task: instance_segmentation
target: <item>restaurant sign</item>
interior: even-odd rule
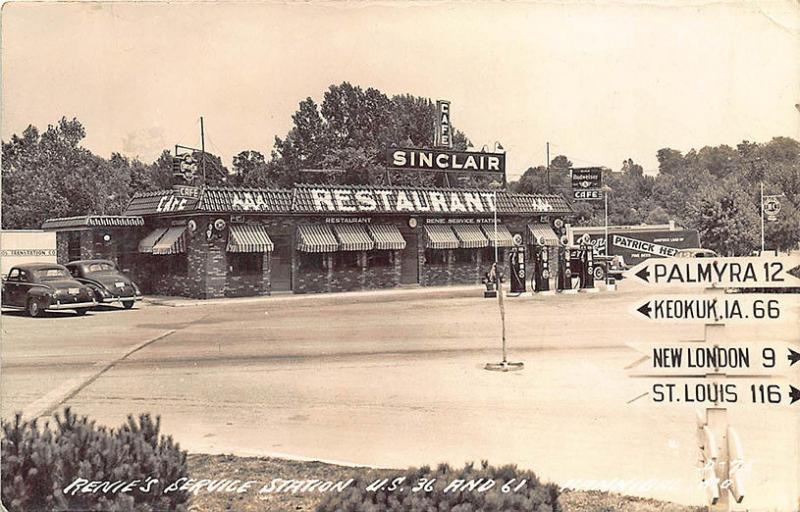
[[[433,149],[391,148],[388,153],[388,164],[389,168],[441,171],[461,171],[505,173],[505,153],[470,152]]]
[[[317,212],[375,212],[398,213],[490,213],[495,211],[494,192],[486,192],[416,190],[380,189],[356,190],[344,188],[320,188],[309,188],[312,209]]]

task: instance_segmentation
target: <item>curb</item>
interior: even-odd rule
[[[466,287],[462,286],[454,287],[432,287],[409,289],[399,289],[311,294],[287,294],[239,298],[194,299],[152,296],[145,296],[142,301],[152,306],[184,307],[257,303],[294,304],[298,305],[330,302],[354,304],[355,303],[405,301],[428,299],[466,298],[470,297],[481,298],[484,287],[480,285],[473,285]]]
[[[94,365],[97,369],[69,380],[40,398],[23,408],[21,417],[25,420],[32,420],[44,416],[50,416],[62,404],[74,396],[98,378],[116,364],[141,349],[176,332],[173,328],[153,338],[137,343],[120,356],[104,361],[99,361]]]

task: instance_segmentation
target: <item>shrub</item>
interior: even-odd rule
[[[184,492],[163,493],[164,488],[179,478],[187,476],[186,454],[170,436],[160,435],[160,417],[153,421],[148,413],[140,415],[137,422],[131,415],[118,430],[98,427],[85,416],[79,418],[66,407],[63,416],[55,415],[55,426],[46,421],[41,430],[36,421],[23,421],[18,413],[13,422],[3,422],[2,456],[0,462],[3,504],[11,511],[83,510],[120,512],[125,511],[147,512],[163,510],[184,510],[188,495]],[[64,489],[78,478],[94,481],[141,481],[132,492],[64,493]],[[151,484],[146,493],[137,488],[149,479]]]
[[[432,511],[477,512],[521,511],[530,512],[557,512],[561,510],[557,500],[559,493],[556,485],[541,483],[533,472],[520,470],[514,465],[492,467],[485,460],[477,470],[472,463],[465,465],[463,469],[454,470],[448,464],[441,464],[435,469],[425,466],[421,468],[411,468],[405,473],[403,482],[392,492],[388,488],[393,478],[382,490],[367,490],[371,483],[380,478],[371,474],[360,476],[341,493],[327,495],[317,508],[317,512],[375,512],[382,511],[427,512]],[[444,493],[445,489],[456,480],[477,482],[479,479],[492,480],[496,483],[489,489],[482,492],[461,488]],[[414,492],[412,488],[421,484],[423,488]],[[429,492],[425,490],[423,482],[429,483]],[[524,478],[525,484],[517,487]]]

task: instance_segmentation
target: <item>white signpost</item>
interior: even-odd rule
[[[697,415],[697,441],[701,478],[710,511],[730,511],[732,502],[742,503],[746,494],[741,470],[745,465],[743,445],[735,429],[728,424],[727,407],[739,404],[756,404],[768,406],[791,406],[800,401],[800,390],[792,384],[771,378],[792,371],[795,364],[800,363],[800,347],[782,340],[759,340],[751,342],[731,342],[726,335],[726,323],[750,320],[781,322],[797,321],[797,299],[790,294],[748,293],[726,293],[727,290],[757,289],[800,286],[800,258],[780,257],[775,258],[743,257],[739,258],[663,258],[646,260],[627,272],[627,278],[656,287],[662,286],[704,287],[706,293],[693,295],[677,294],[651,297],[631,307],[632,314],[646,321],[671,322],[703,322],[705,326],[703,340],[668,343],[640,343],[632,346],[644,356],[627,367],[630,376],[652,380],[643,396],[649,396],[653,403],[703,407],[705,412]]]
[[[651,285],[700,285],[720,287],[772,288],[777,287],[800,287],[800,256],[783,256],[767,258],[759,257],[681,258],[652,258],[644,261],[628,270],[625,275],[635,281]]]

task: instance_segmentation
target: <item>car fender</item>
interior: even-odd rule
[[[76,278],[77,281],[95,291],[101,291],[105,290],[110,292],[106,286],[99,282],[91,279],[83,278]]]
[[[27,292],[27,299],[34,298],[38,300],[46,300],[49,304],[51,295],[55,291],[52,287],[44,285],[38,284],[31,287]]]

